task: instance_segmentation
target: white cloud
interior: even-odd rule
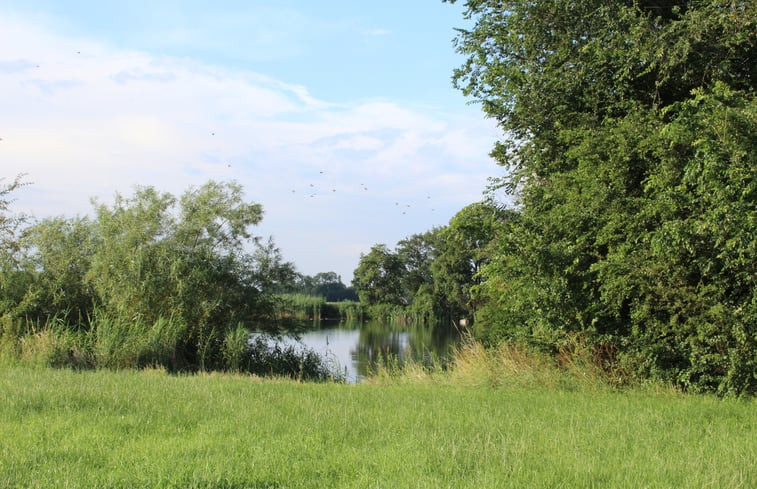
[[[38,215],[88,213],[90,196],[109,201],[114,192],[129,193],[133,185],[152,185],[176,193],[210,179],[223,180],[235,179],[244,185],[251,199],[263,203],[267,214],[260,231],[273,234],[286,255],[305,273],[334,270],[348,279],[359,257],[356,243],[394,242],[412,233],[445,223],[451,215],[483,190],[486,175],[496,172],[486,155],[494,139],[490,123],[403,106],[389,100],[339,101],[335,103],[312,98],[305,86],[281,82],[264,75],[111,47],[105,44],[58,35],[25,18],[0,16],[0,177],[26,172],[34,183],[25,194],[35,198],[18,200],[17,207]],[[400,216],[393,202],[418,202],[412,211]],[[428,194],[435,195],[436,203],[420,200]]]
[[[363,31],[363,34],[370,36],[383,36],[390,35],[391,31],[387,29],[379,28],[371,28],[373,29],[368,29]]]

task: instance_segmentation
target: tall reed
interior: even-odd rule
[[[321,318],[321,312],[326,302],[323,297],[303,294],[281,294],[275,297],[275,319],[317,320]]]

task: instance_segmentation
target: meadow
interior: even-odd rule
[[[755,401],[686,395],[662,388],[611,389],[593,383],[531,384],[478,382],[444,375],[381,375],[365,384],[303,383],[230,374],[171,375],[161,370],[78,370],[0,366],[0,488],[123,488],[127,487],[236,488],[500,488],[504,487],[559,488],[750,488],[757,486],[757,411]]]

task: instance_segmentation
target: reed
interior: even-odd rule
[[[494,347],[486,347],[469,335],[464,337],[449,359],[437,359],[431,362],[421,362],[410,359],[401,365],[389,364],[385,367],[380,365],[372,378],[367,380],[372,383],[385,384],[427,382],[442,384],[498,388],[531,388],[601,390],[618,388],[639,387],[641,383],[634,383],[630,377],[621,379],[616,369],[606,368],[590,349],[578,338],[572,338],[570,346],[560,350],[555,356],[526,345],[504,342]]]
[[[366,317],[365,307],[362,303],[355,301],[342,301],[338,302],[330,302],[326,304],[329,309],[328,317],[342,321],[347,321],[351,322],[358,321],[363,321]]]
[[[206,337],[194,351],[200,357],[199,362],[189,357],[187,342],[191,340],[190,329],[180,321],[173,318],[161,318],[151,323],[98,313],[89,320],[89,329],[75,328],[55,318],[43,324],[27,324],[7,318],[1,318],[0,356],[3,364],[78,369],[106,369],[115,370],[156,368],[174,372],[208,370],[254,373],[260,375],[285,376],[302,380],[327,381],[341,381],[344,373],[331,368],[327,361],[308,349],[281,346],[251,339],[251,333],[241,324],[222,332]]]
[[[324,297],[301,294],[280,294],[275,297],[275,318],[280,320],[284,319],[307,320],[320,320],[322,316],[322,310],[326,303]]]

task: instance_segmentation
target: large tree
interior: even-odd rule
[[[566,331],[579,331],[617,351],[628,371],[667,378],[693,390],[743,393],[757,390],[757,266],[754,258],[757,235],[757,116],[757,3],[744,1],[667,1],[549,0],[537,1],[467,0],[466,15],[474,24],[459,32],[458,49],[469,58],[453,77],[458,88],[481,103],[486,114],[497,120],[507,137],[494,148],[493,155],[508,170],[500,185],[518,197],[521,214],[498,239],[493,260],[482,271],[482,296],[486,302],[478,332],[492,341],[511,335],[553,341]]]
[[[402,304],[406,302],[402,287],[404,268],[401,259],[384,244],[378,244],[371,247],[369,253],[361,255],[359,263],[353,274],[352,284],[356,291],[361,302],[371,305],[378,304]]]
[[[403,287],[407,294],[410,301],[412,301],[420,288],[424,285],[433,286],[433,279],[431,266],[438,254],[438,248],[441,240],[440,236],[444,228],[434,228],[430,231],[415,234],[398,242],[396,248],[396,252],[403,265]]]
[[[475,311],[475,301],[471,300],[471,290],[480,283],[479,272],[487,260],[487,248],[501,222],[507,214],[491,204],[479,202],[468,205],[460,210],[439,233],[435,257],[430,267],[433,278],[433,287],[444,315],[456,319],[470,317]]]
[[[295,274],[293,264],[284,261],[272,240],[262,242],[250,234],[250,228],[262,219],[262,206],[246,201],[239,184],[211,182],[189,189],[178,198],[150,187],[140,187],[130,196],[117,195],[112,204],[96,203],[93,218],[49,218],[28,227],[20,235],[14,231],[19,219],[5,216],[0,226],[9,245],[3,256],[16,255],[13,261],[3,260],[3,272],[0,276],[0,314],[18,320],[14,324],[49,325],[88,330],[88,340],[100,345],[118,345],[119,336],[138,337],[147,347],[153,339],[171,341],[169,357],[166,361],[171,368],[224,368],[224,341],[231,335],[243,335],[245,328],[269,326],[259,321],[268,317],[273,304],[272,294],[282,283],[292,281]],[[7,201],[0,200],[0,215],[7,207]],[[17,187],[15,183],[5,188],[6,194]]]

